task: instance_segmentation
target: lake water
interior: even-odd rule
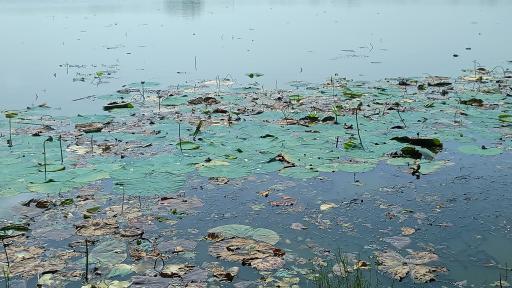
[[[272,1],[177,0],[119,1],[12,1],[0,0],[0,31],[2,38],[0,53],[2,99],[0,106],[4,109],[17,109],[39,101],[54,107],[62,107],[65,114],[96,112],[96,107],[71,100],[92,95],[110,94],[124,84],[141,81],[153,81],[168,85],[175,85],[189,81],[227,76],[243,83],[250,81],[244,74],[251,72],[265,73],[258,81],[267,87],[286,87],[286,83],[293,80],[320,82],[335,74],[358,79],[379,79],[387,77],[437,75],[455,76],[464,68],[472,68],[475,60],[488,67],[501,66],[510,67],[512,39],[505,34],[512,25],[512,2],[504,0],[432,1],[410,1],[406,0]],[[115,72],[109,83],[98,85],[76,81],[82,74],[93,73],[101,70],[110,70]]]
[[[114,217],[123,228],[142,228],[146,237],[194,245],[189,251],[168,252],[166,261],[202,265],[217,260],[225,267],[240,266],[242,270],[232,284],[209,278],[212,287],[257,287],[268,277],[267,287],[298,276],[300,287],[316,287],[310,277],[338,248],[368,262],[373,269],[366,274],[376,275],[383,287],[486,287],[510,273],[512,226],[510,184],[511,155],[510,106],[511,72],[494,73],[512,68],[512,38],[506,34],[512,25],[512,1],[488,0],[443,1],[375,0],[295,0],[229,1],[225,0],[13,1],[0,0],[0,88],[0,111],[19,110],[11,125],[1,120],[0,221],[31,222],[31,237],[11,247],[46,246],[48,258],[85,238],[74,229],[89,217]],[[286,266],[278,271],[262,272],[233,261],[220,261],[207,251],[214,243],[204,239],[210,228],[233,223],[275,230],[280,237],[278,246],[286,250]],[[380,251],[398,250],[403,260],[417,251],[435,252],[440,259],[419,264],[440,266],[435,282],[419,285],[408,275],[400,284],[376,269]],[[410,176],[414,162],[397,162],[391,154],[406,146],[390,140],[392,136],[441,137],[444,148],[420,153],[436,159],[421,159],[421,178]],[[450,90],[443,83],[403,85],[377,80],[397,77],[460,76],[463,69],[475,69],[475,65],[490,68],[483,75],[491,80],[459,79]],[[101,106],[120,97],[138,97],[141,80],[147,88],[170,89],[160,112],[155,91],[148,90],[148,101],[134,101],[135,108],[104,112]],[[81,248],[53,278],[71,283],[67,287],[81,287],[83,266]],[[80,133],[74,124],[94,121],[103,121],[105,131],[92,134]],[[129,253],[135,245],[131,238],[120,238],[116,228],[96,240],[117,239]],[[43,209],[18,204],[35,197],[55,201],[56,205]],[[305,118],[330,116],[336,103],[344,104],[335,120],[303,122]],[[43,174],[41,148],[49,154],[51,182]],[[106,278],[131,281],[133,275],[149,275],[151,269]],[[214,85],[199,81],[229,78],[235,85]],[[193,104],[201,96],[215,96],[217,104]],[[483,98],[481,105],[462,105],[460,99]],[[99,266],[95,281],[102,279],[113,268]],[[365,102],[358,118],[351,106],[361,98]],[[139,262],[127,256],[120,261],[134,269]],[[21,109],[44,102],[53,108]],[[29,288],[38,281],[34,273],[22,271],[29,275]],[[339,86],[319,85],[334,76]],[[114,213],[122,201],[128,215]],[[178,200],[174,210],[159,202]],[[12,129],[14,147],[4,145]],[[63,135],[64,153],[59,148],[57,135]],[[134,91],[110,95],[127,86]],[[232,121],[232,108],[237,111],[241,118]],[[247,73],[263,73],[262,77],[248,77]],[[150,267],[155,259],[139,261]],[[289,116],[298,123],[282,123]],[[296,163],[288,167],[288,154]],[[181,149],[182,136],[189,147]],[[416,264],[407,263],[406,268],[417,269]],[[402,228],[416,229],[409,235]],[[348,83],[342,77],[361,81]],[[360,125],[363,136],[357,142]],[[72,205],[61,203],[74,198]],[[325,263],[332,273],[332,262]],[[52,142],[43,141],[52,134]]]

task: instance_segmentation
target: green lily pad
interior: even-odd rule
[[[512,114],[502,114],[498,116],[498,118],[501,122],[505,122],[510,123],[512,122]]]
[[[65,170],[65,166],[58,164],[47,164],[46,167],[46,172],[57,172]],[[43,172],[45,171],[44,166],[43,164],[39,169],[39,172]]]
[[[131,265],[120,263],[122,264],[117,264],[115,265],[107,276],[107,278],[111,278],[115,277],[124,276],[128,275],[134,272],[135,268]]]
[[[464,146],[459,146],[458,150],[463,153],[472,155],[493,156],[497,155],[502,154],[503,150],[499,148],[485,148],[474,145],[466,145]]]
[[[255,72],[257,73],[247,73],[246,76],[248,76],[250,78],[257,78],[262,76],[265,74],[259,73]]]
[[[108,240],[100,243],[91,250],[89,257],[89,262],[102,266],[113,266],[117,264],[122,263],[127,257],[126,245],[123,241],[115,240]]]
[[[189,141],[181,141],[176,144],[176,147],[183,150],[196,150],[200,148],[200,145],[196,143]]]
[[[119,109],[134,108],[134,106],[132,103],[126,102],[111,102],[104,106],[103,105],[103,110],[108,111],[114,110],[115,109]]]
[[[6,118],[10,119],[15,118],[18,114],[17,112],[11,111],[6,111],[8,112],[4,112],[6,113],[4,114]]]

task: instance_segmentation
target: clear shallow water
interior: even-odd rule
[[[458,75],[462,68],[473,67],[473,61],[492,67],[498,65],[509,67],[511,38],[504,35],[512,23],[509,16],[512,6],[509,1],[252,1],[152,0],[148,1],[10,1],[0,0],[0,31],[2,38],[0,53],[2,97],[1,110],[19,108],[36,103],[46,102],[53,107],[63,107],[63,114],[95,112],[99,109],[93,105],[70,101],[75,98],[112,93],[124,84],[141,81],[157,81],[165,86],[203,79],[228,76],[242,83],[252,80],[244,75],[249,72],[258,72],[266,74],[257,80],[267,87],[283,87],[288,81],[297,80],[319,82],[336,73],[355,79],[375,79],[400,76],[422,76],[426,74]],[[109,82],[98,85],[72,80],[100,70],[110,70],[115,72]],[[66,67],[65,63],[81,67]]]

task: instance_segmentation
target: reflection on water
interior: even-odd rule
[[[203,0],[165,0],[164,4],[165,6],[165,10],[172,15],[178,15],[186,17],[193,17],[198,15],[202,12],[203,8]]]
[[[462,68],[471,68],[474,60],[490,67],[498,66],[510,68],[512,38],[502,36],[512,24],[510,14],[512,1],[500,0],[286,0],[82,0],[24,0],[20,1],[0,0],[0,32],[3,44],[0,48],[0,62],[5,73],[0,81],[5,96],[1,104],[11,108],[22,107],[32,103],[36,93],[40,100],[64,108],[66,114],[96,108],[79,105],[70,99],[111,93],[124,84],[143,80],[157,82],[167,85],[214,78],[219,75],[230,75],[241,83],[252,80],[244,76],[251,71],[265,74],[257,80],[266,87],[286,88],[286,83],[295,80],[321,82],[336,73],[347,77],[368,80],[390,77],[421,76],[427,73],[450,76],[459,75]],[[86,74],[116,66],[119,73],[99,86],[75,80]],[[65,63],[73,65],[69,71],[62,68]]]

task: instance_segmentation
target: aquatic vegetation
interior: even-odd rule
[[[400,281],[404,279],[409,273],[414,282],[420,283],[425,283],[435,281],[436,274],[440,272],[447,272],[446,268],[440,267],[434,267],[426,266],[425,264],[438,260],[438,256],[436,254],[429,252],[410,252],[409,256],[402,257],[399,253],[389,250],[391,251],[376,252],[377,261],[379,262],[378,269],[384,271],[389,274],[395,279]]]
[[[361,260],[331,265],[326,273],[316,273],[305,266],[311,264],[321,268],[334,254],[309,241],[326,231],[355,237],[366,223],[365,215],[383,216],[386,225],[370,232],[377,244],[367,246],[379,262],[376,269],[397,280],[427,282],[444,277],[446,270],[441,262],[444,256],[426,248],[416,251],[429,216],[436,216],[446,203],[438,203],[438,195],[424,195],[417,187],[387,188],[378,193],[363,193],[353,200],[316,192],[316,183],[331,183],[330,177],[350,177],[338,189],[351,192],[375,180],[363,178],[369,173],[385,177],[382,167],[394,177],[435,176],[467,154],[490,158],[510,151],[509,102],[500,85],[490,81],[475,89],[468,85],[466,80],[441,77],[363,82],[334,78],[323,84],[293,82],[293,90],[263,90],[258,84],[237,87],[229,80],[205,81],[169,89],[160,88],[158,83],[139,82],[126,85],[115,93],[93,98],[100,102],[97,115],[58,116],[58,110],[41,107],[17,111],[14,116],[0,123],[0,128],[17,140],[0,147],[0,197],[33,193],[21,206],[12,223],[3,223],[0,234],[8,242],[0,259],[8,262],[7,277],[32,277],[43,272],[40,283],[65,283],[88,280],[91,286],[111,285],[138,287],[240,282],[239,273],[257,274],[254,285],[292,287],[313,278],[319,287],[371,287],[363,270],[373,265]],[[385,193],[398,193],[427,203],[420,212],[378,198]],[[47,245],[51,240],[69,246],[69,251]],[[351,219],[354,207],[367,207],[358,217]],[[282,181],[282,185],[264,186],[274,179]],[[430,223],[430,227],[448,227],[449,223]],[[313,195],[316,201],[306,203],[303,199]],[[266,225],[259,225],[255,219],[263,219]],[[223,209],[212,212],[212,205]]]
[[[332,288],[336,287],[345,288],[364,288],[379,287],[379,283],[373,279],[363,270],[372,269],[365,261],[360,260],[356,261],[354,259],[350,259],[345,254],[338,252],[333,260],[325,267],[319,269],[313,280],[315,287],[322,288]]]

